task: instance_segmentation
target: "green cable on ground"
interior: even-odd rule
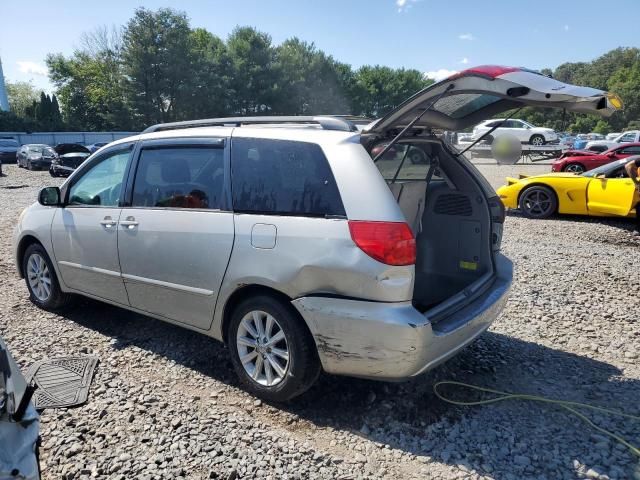
[[[604,408],[582,403],[562,400],[556,400],[534,395],[509,393],[456,381],[439,381],[434,384],[433,389],[435,395],[441,400],[448,403],[460,406],[474,406],[490,404],[506,400],[517,400],[515,399],[534,401],[558,405],[577,416],[589,425],[596,430],[613,439],[625,446],[635,455],[640,457],[640,448],[633,445],[620,436],[596,425],[586,416],[575,409],[574,407],[588,409],[633,420],[640,421],[640,417]],[[484,400],[474,401],[458,401],[447,398],[438,391],[438,387],[443,385],[450,385],[467,388],[478,391],[499,395],[499,397]]]

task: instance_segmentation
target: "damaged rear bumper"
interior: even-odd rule
[[[505,257],[498,254],[495,279],[484,294],[451,315],[432,325],[428,318],[413,307],[411,302],[388,303],[325,297],[304,297],[296,299],[292,303],[306,321],[315,340],[322,366],[328,373],[386,380],[402,380],[417,375],[438,365],[454,355],[485,331],[497,317],[505,305],[512,280],[512,263]]]

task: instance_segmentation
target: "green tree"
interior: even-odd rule
[[[270,114],[275,98],[277,76],[274,63],[274,56],[275,52],[269,35],[250,27],[236,27],[228,38],[227,45],[232,67],[232,79],[230,84],[232,92],[231,107],[234,113],[243,115]]]
[[[39,96],[34,86],[29,82],[6,82],[6,88],[11,113],[12,112],[18,117],[25,117],[27,109],[31,106],[33,102],[38,100]]]
[[[593,130],[593,132],[602,134],[606,135],[612,131],[610,124],[606,121],[602,119],[598,120]]]
[[[71,128],[83,130],[129,130],[134,128],[135,122],[126,89],[126,80],[121,61],[122,42],[119,32],[99,29],[83,36],[82,49],[76,50],[72,56],[67,58],[60,54],[47,56],[47,63],[51,79],[56,87],[56,92],[62,105],[62,117]],[[59,99],[52,100],[54,124],[58,116],[54,109]]]
[[[569,131],[573,133],[588,133],[593,132],[598,120],[598,119],[592,116],[588,115],[583,115],[577,117],[573,123],[569,127]]]
[[[186,107],[192,86],[192,68],[193,62],[191,49],[192,37],[188,19],[184,13],[180,13],[168,8],[163,8],[154,12],[143,8],[138,8],[124,30],[122,59],[127,82],[129,98],[145,124],[178,120],[184,118],[187,111]]]
[[[372,117],[377,117],[385,114],[397,106],[410,96],[434,82],[430,79],[426,79],[421,72],[411,69],[394,69],[378,66],[363,66],[356,72],[353,96],[354,106],[354,113]]]
[[[233,75],[231,61],[225,44],[220,38],[201,28],[196,28],[191,33],[190,56],[192,63],[192,71],[190,81],[190,87],[185,98],[185,118],[200,118],[224,116],[231,112],[231,105],[229,100],[232,96],[231,79]]]
[[[284,42],[276,48],[274,69],[278,76],[275,93],[276,99],[273,107],[274,113],[289,114],[345,114],[351,112],[351,102],[347,95],[350,83],[352,83],[352,73],[350,67],[335,61],[332,57],[317,49],[314,44],[302,41],[297,38],[292,38]]]

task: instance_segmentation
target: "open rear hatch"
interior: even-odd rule
[[[598,114],[607,117],[623,107],[620,98],[613,94],[592,88],[566,84],[537,72],[519,67],[491,66],[479,66],[462,71],[424,89],[414,95],[383,117],[371,123],[363,129],[364,134],[382,134],[386,136],[392,131],[406,126],[420,114],[424,113],[414,126],[457,131],[473,126],[481,121],[508,110],[524,106],[565,109],[572,112]],[[425,112],[434,99],[438,99],[429,110]]]
[[[388,184],[416,237],[417,250],[416,275],[413,302],[434,324],[484,293],[494,280],[501,261],[498,257],[505,212],[493,189],[471,163],[432,134],[433,129],[455,131],[464,129],[502,112],[524,106],[563,108],[569,111],[609,116],[623,105],[617,96],[596,89],[565,84],[536,72],[521,68],[494,66],[481,66],[460,72],[417,93],[388,114],[366,126],[360,139],[369,152],[375,152],[375,162]]]

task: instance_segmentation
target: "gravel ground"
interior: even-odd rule
[[[557,407],[523,402],[505,402],[483,407],[455,407],[437,400],[432,391],[434,380],[455,379],[502,390],[525,392],[589,403],[640,415],[640,322],[638,311],[640,276],[639,241],[631,236],[631,222],[565,217],[533,222],[511,212],[507,219],[502,250],[516,262],[515,284],[505,311],[489,332],[458,356],[435,371],[407,383],[389,384],[323,375],[314,388],[291,405],[268,405],[239,390],[225,347],[207,337],[110,306],[84,299],[62,315],[40,311],[28,301],[25,283],[16,276],[11,249],[11,233],[20,211],[35,199],[39,187],[59,183],[45,172],[27,172],[12,165],[3,167],[7,176],[0,178],[0,275],[4,279],[0,299],[0,333],[22,367],[47,357],[90,353],[101,358],[87,404],[75,409],[46,410],[42,415],[42,465],[44,479],[74,478],[309,478],[566,479],[583,478],[640,479],[640,466],[631,453]],[[479,167],[495,187],[508,174],[546,172],[548,165],[499,166],[478,160]],[[594,422],[640,445],[640,423],[591,413]],[[465,399],[469,393],[449,391]]]

